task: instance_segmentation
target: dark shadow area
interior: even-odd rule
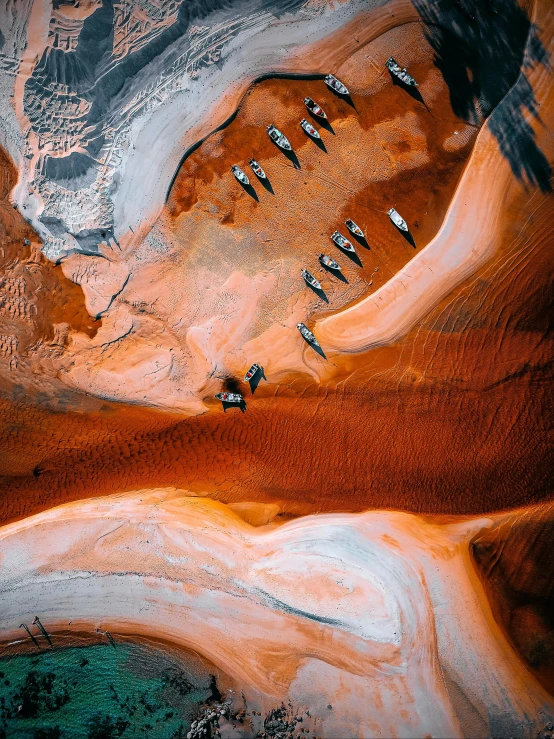
[[[489,128],[497,140],[501,151],[508,161],[514,174],[519,180],[538,187],[545,192],[551,190],[551,168],[546,158],[537,145],[534,131],[524,119],[525,109],[538,118],[538,106],[532,89],[522,71],[538,64],[549,66],[549,56],[538,36],[537,29],[516,0],[504,0],[501,4],[491,1],[485,5],[475,0],[411,0],[426,27],[426,37],[435,52],[435,64],[442,74],[449,89],[451,103],[454,113],[468,123],[479,125],[489,116]]]
[[[329,303],[329,301],[325,293],[321,288],[319,289],[314,286],[310,285],[307,281],[306,286],[312,290],[318,297],[324,301],[324,302]]]
[[[293,150],[287,150],[283,149],[274,141],[270,137],[270,139],[273,144],[279,151],[281,153],[291,162],[296,169],[301,169],[300,164],[297,156]]]
[[[255,190],[251,184],[248,184],[248,185],[237,180],[237,181],[247,193],[250,197],[251,197],[257,202],[259,202],[259,198]]]
[[[357,109],[353,100],[350,94],[346,95],[341,94],[336,91],[332,88],[328,87],[328,88],[332,94],[336,97],[341,100],[343,100],[357,111]]]
[[[395,224],[391,222],[393,226],[396,230],[414,249],[416,248],[416,244],[414,239],[413,236],[410,231],[405,231],[396,226]]]
[[[318,354],[325,359],[327,359],[327,358],[323,350],[319,344],[316,345],[304,339],[305,343],[310,347]]]
[[[258,178],[258,182],[263,186],[265,190],[274,195],[274,191],[272,186],[271,183],[267,177],[265,178]]]
[[[370,250],[370,247],[364,235],[363,237],[362,237],[358,235],[351,232],[350,232],[353,238],[361,245],[365,248],[369,250]]]
[[[230,403],[223,401],[222,400],[222,404],[224,412],[229,408],[239,408],[243,414],[246,410],[246,402],[243,400],[240,404],[238,403]]]
[[[358,266],[361,267],[363,266],[360,258],[357,254],[357,253],[344,250],[340,249],[341,253],[345,255],[346,256]]]
[[[318,148],[325,153],[327,153],[327,150],[325,144],[321,138],[317,139],[312,137],[309,137]]]
[[[308,108],[308,112],[315,123],[319,125],[319,127],[325,130],[333,135],[337,135],[336,134],[329,120],[320,118],[312,113]]]
[[[256,390],[262,379],[264,379],[267,383],[267,378],[266,378],[264,369],[262,366],[248,382],[253,395]]]
[[[328,273],[339,280],[347,284],[349,284],[347,279],[344,274],[340,271],[332,268],[320,263],[322,268]]]
[[[406,84],[395,75],[388,69],[393,85],[397,86],[403,90],[408,94],[415,100],[421,103],[429,110],[418,88],[411,85]]]

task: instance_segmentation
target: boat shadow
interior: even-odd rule
[[[310,137],[315,144],[319,149],[325,153],[328,153],[325,144],[321,138],[317,139]]]
[[[415,249],[417,248],[416,245],[414,238],[412,234],[409,230],[405,231],[397,226],[393,223],[394,227],[401,236]]]
[[[356,234],[352,234],[352,235],[357,242],[362,246],[368,250],[370,250],[370,247],[364,235],[363,237],[362,237]]]
[[[313,119],[320,127],[333,135],[337,135],[336,134],[329,120],[327,119],[322,119],[317,117],[310,113],[310,114]]]
[[[223,409],[224,413],[225,413],[228,408],[237,408],[237,407],[242,411],[240,412],[245,413],[246,409],[246,403],[243,399],[240,403],[230,403],[223,401],[222,402]]]
[[[349,283],[345,275],[339,270],[334,269],[324,264],[321,264],[322,268],[327,272],[345,284],[349,284]]]
[[[252,394],[254,394],[262,379],[264,379],[267,383],[267,378],[266,378],[264,369],[265,368],[261,367],[255,374],[248,382]]]
[[[388,70],[392,81],[393,85],[397,86],[405,91],[415,100],[423,104],[427,109],[427,106],[418,88],[411,85],[405,83]]]
[[[274,195],[274,190],[270,181],[267,177],[265,178],[258,178],[258,182],[263,186],[265,190]]]
[[[271,139],[270,139],[275,147],[291,162],[296,169],[301,169],[300,163],[297,156],[293,149],[289,150],[283,149],[275,142]]]
[[[337,92],[333,89],[332,88],[328,88],[334,96],[341,100],[344,100],[349,105],[357,112],[357,109],[355,104],[350,94],[346,95],[341,94]]]
[[[327,359],[327,358],[323,350],[319,344],[316,345],[310,342],[306,339],[302,337],[305,343],[309,346],[318,354],[322,357],[322,358]]]
[[[247,194],[251,197],[257,202],[259,202],[259,198],[254,188],[251,184],[248,184],[248,185],[244,183],[239,181],[239,183]]]
[[[341,250],[342,253],[354,262],[357,266],[361,267],[363,266],[360,258],[356,252],[353,252],[345,250]]]
[[[307,281],[306,283],[307,287],[309,287],[319,298],[323,300],[327,303],[329,303],[329,300],[326,295],[323,289],[319,288],[319,289],[312,285],[310,285]]]

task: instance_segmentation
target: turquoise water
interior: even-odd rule
[[[192,657],[184,663],[159,650],[127,642],[118,644],[115,649],[108,644],[48,649],[44,647],[40,653],[0,659],[0,739],[102,739],[144,737],[151,739],[185,739],[194,709],[212,696],[214,680],[198,659]]]

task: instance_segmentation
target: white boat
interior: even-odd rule
[[[257,176],[261,179],[266,179],[267,177],[265,172],[263,169],[255,159],[250,159],[249,164],[252,169]]]
[[[283,133],[278,130],[272,123],[271,125],[267,126],[266,130],[271,139],[281,148],[285,150],[292,150],[290,143]]]
[[[407,232],[410,231],[406,222],[394,208],[390,208],[387,214],[395,226],[404,231]]]
[[[323,119],[327,119],[327,116],[321,107],[314,101],[309,97],[304,98],[304,102],[308,110],[314,115],[318,117]]]
[[[333,75],[329,74],[325,76],[324,81],[327,85],[329,87],[336,92],[342,95],[349,95],[349,89]]]
[[[340,265],[334,260],[330,257],[322,253],[318,258],[321,264],[329,268],[334,270],[341,271]]]
[[[297,327],[303,337],[307,342],[316,346],[319,346],[319,343],[313,333],[308,329],[304,323],[297,323]]]
[[[418,84],[412,76],[407,72],[406,68],[401,68],[392,56],[384,63],[391,73],[399,79],[405,84],[409,86],[418,86]]]
[[[238,165],[233,165],[231,168],[232,173],[233,173],[237,180],[243,184],[248,185],[250,184],[249,180],[247,176]]]
[[[321,285],[319,281],[308,271],[302,268],[301,274],[305,281],[311,286],[318,290],[321,290]]]
[[[352,219],[348,219],[344,222],[350,232],[360,237],[361,238],[365,238],[362,230]]]
[[[321,139],[320,135],[316,128],[305,119],[300,120],[300,124],[303,129],[307,134],[316,139]]]
[[[230,403],[241,404],[244,400],[243,396],[239,393],[225,392],[221,392],[216,394],[215,393],[215,398],[221,401],[226,403]]]
[[[258,372],[259,371],[264,369],[262,368],[261,368],[259,364],[255,363],[249,368],[244,377],[244,382],[247,382],[251,380]]]
[[[347,251],[355,253],[355,250],[351,242],[347,239],[339,232],[335,231],[331,237],[335,244],[341,248]]]

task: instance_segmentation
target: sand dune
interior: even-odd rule
[[[492,525],[490,518],[438,526],[404,514],[377,512],[358,515],[336,514],[252,528],[221,505],[159,490],[103,501],[97,500],[61,507],[0,530],[2,610],[0,628],[3,639],[21,639],[20,625],[38,613],[48,630],[87,630],[101,626],[115,633],[157,636],[199,652],[225,671],[249,698],[265,708],[289,695],[297,705],[306,706],[320,720],[321,736],[430,736],[511,735],[525,718],[524,736],[529,736],[553,715],[554,703],[518,663],[492,620],[469,561],[470,536]]]

